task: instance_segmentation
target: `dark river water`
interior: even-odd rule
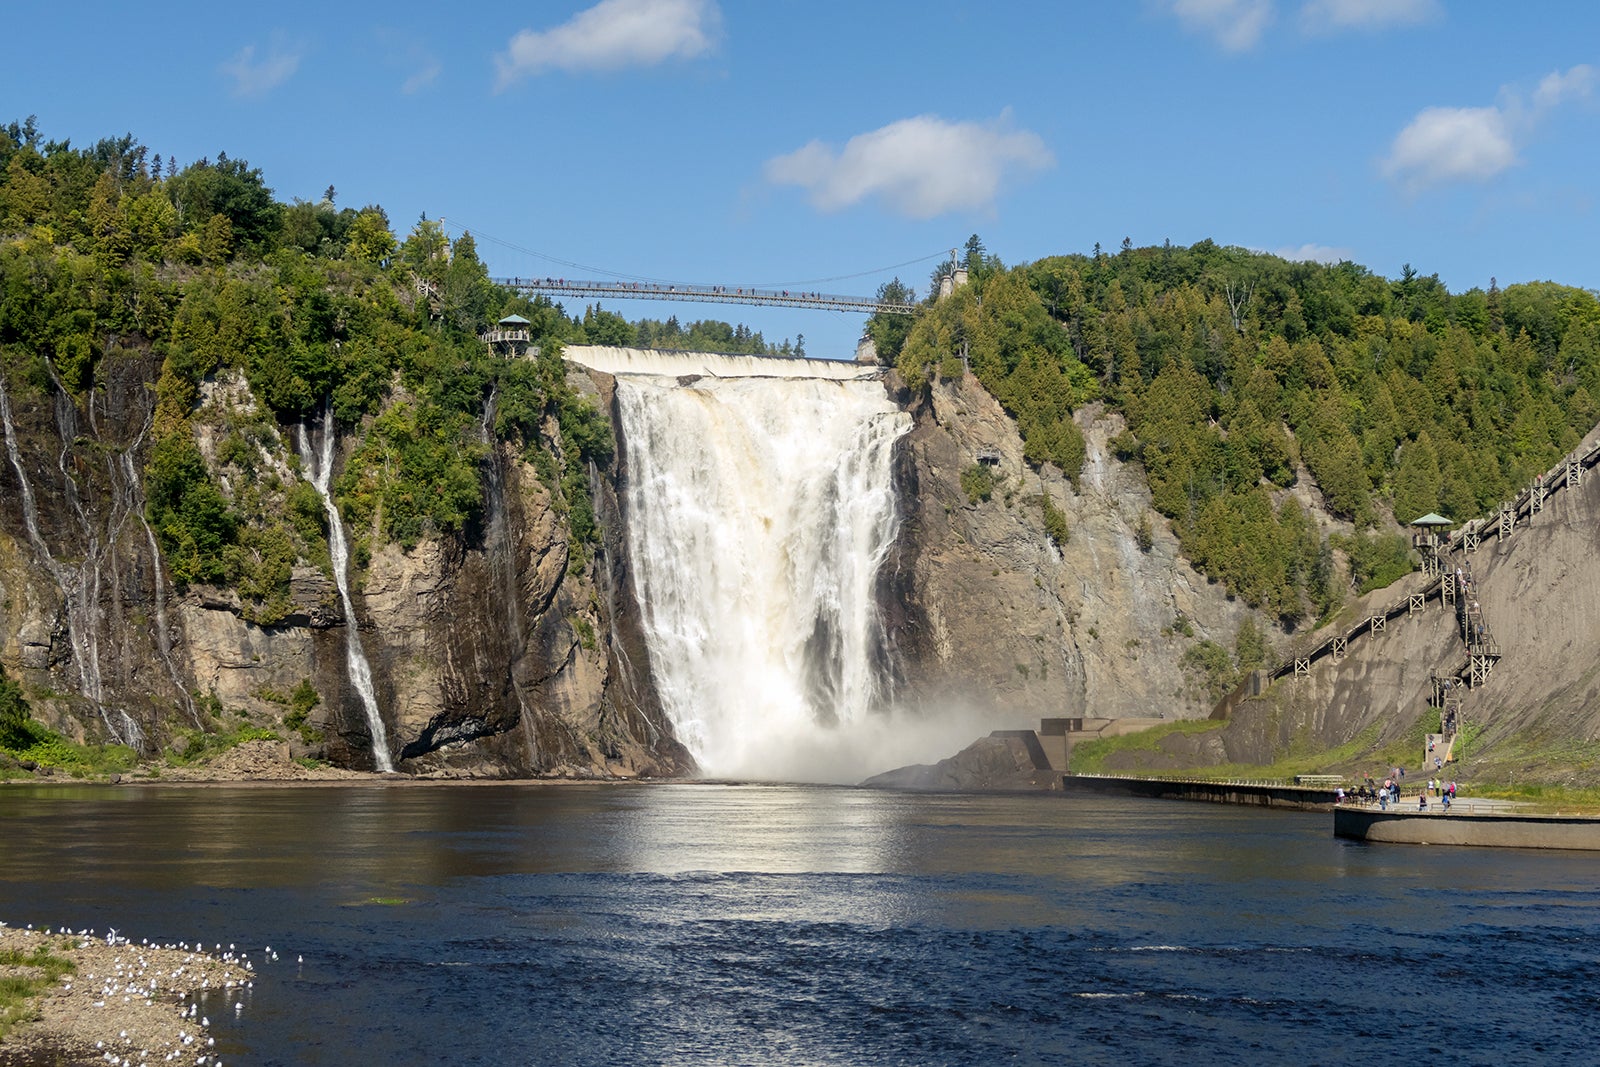
[[[279,962],[260,962],[254,989],[206,1004],[225,1064],[1380,1064],[1591,1064],[1600,1051],[1600,857],[1576,853],[1361,845],[1333,839],[1329,817],[1156,801],[1042,797],[919,796],[835,788],[666,785],[590,787],[0,788],[0,921],[118,928],[134,937],[276,949]]]

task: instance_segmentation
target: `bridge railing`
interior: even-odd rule
[[[810,290],[760,289],[754,287],[640,282],[612,282],[545,277],[541,278],[494,278],[497,284],[523,292],[583,297],[596,297],[798,307],[872,314],[915,315],[917,304],[880,301],[875,298],[830,294]]]

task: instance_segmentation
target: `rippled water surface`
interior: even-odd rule
[[[844,788],[689,786],[608,787],[0,788],[0,920],[119,928],[139,937],[276,948],[237,1013],[218,996],[206,1006],[227,1062],[246,1064],[486,1063],[669,1064],[1359,1064],[1391,1059],[1450,1064],[1591,1063],[1600,1032],[1600,858],[1591,854],[1350,844],[1332,838],[1329,817],[1152,801],[1044,797],[922,797]]]

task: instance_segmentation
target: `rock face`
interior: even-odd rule
[[[656,700],[637,612],[613,470],[591,472],[602,544],[577,553],[551,492],[514,448],[493,447],[484,468],[485,508],[479,524],[461,536],[425,539],[409,552],[381,541],[353,577],[354,618],[347,618],[327,566],[296,565],[286,614],[262,626],[235,592],[201,585],[175,589],[146,521],[143,482],[159,363],[150,353],[115,350],[103,361],[103,383],[78,403],[54,380],[6,380],[14,425],[0,469],[0,659],[26,683],[38,718],[79,741],[121,741],[154,754],[187,731],[284,726],[289,694],[308,681],[321,700],[305,719],[296,751],[362,770],[375,766],[369,726],[346,665],[346,626],[358,626],[395,764],[411,773],[462,771],[493,775],[676,775],[694,769]],[[915,396],[890,375],[885,385],[914,415],[914,430],[896,446],[901,533],[879,579],[879,596],[893,646],[889,666],[901,704],[932,715],[969,714],[980,729],[1031,726],[1045,715],[1192,716],[1210,707],[1179,666],[1182,652],[1203,636],[1228,644],[1244,611],[1189,568],[1156,515],[1145,549],[1135,535],[1149,500],[1141,475],[1110,457],[1107,442],[1121,423],[1091,408],[1080,415],[1090,457],[1077,487],[1052,468],[1029,469],[1013,421],[971,377]],[[202,454],[215,464],[217,423],[204,410],[249,411],[255,403],[242,379],[225,375],[206,384],[195,433]],[[288,427],[264,435],[260,468],[286,484],[302,476]],[[603,373],[574,371],[568,381],[610,413],[615,381]],[[960,482],[982,455],[995,484],[990,500],[972,503]],[[1066,515],[1072,535],[1059,546],[1044,532],[1043,494]],[[336,476],[355,449],[358,429],[333,458]]]
[[[1600,748],[1600,664],[1593,651],[1600,639],[1600,477],[1589,471],[1577,488],[1547,478],[1554,487],[1541,511],[1518,523],[1508,538],[1486,527],[1478,550],[1451,552],[1447,565],[1471,567],[1483,616],[1502,654],[1482,686],[1454,690],[1462,699],[1463,735],[1450,777],[1589,785]],[[1112,767],[1128,770],[1227,763],[1266,764],[1290,752],[1345,751],[1322,770],[1381,776],[1393,761],[1418,774],[1427,756],[1417,738],[1440,729],[1439,712],[1430,708],[1433,673],[1454,678],[1468,658],[1456,616],[1433,595],[1419,612],[1391,618],[1382,632],[1351,638],[1346,657],[1319,659],[1305,678],[1282,677],[1259,699],[1242,701],[1224,727],[1204,733],[1166,737],[1157,752],[1119,753]],[[1304,640],[1307,647],[1427,588],[1420,574],[1354,603],[1333,626]]]
[[[1059,782],[1059,774],[1036,768],[1023,741],[1012,737],[991,736],[979,739],[957,754],[932,765],[912,765],[871,777],[861,784],[869,787],[918,791],[966,791],[985,792],[1034,791],[1050,788]]]
[[[1093,406],[1078,413],[1089,455],[1076,487],[1050,464],[1035,472],[1025,461],[1015,423],[971,375],[957,381],[936,383],[919,398],[890,379],[916,420],[898,456],[902,531],[880,579],[903,692],[915,705],[965,708],[992,726],[1033,727],[1041,716],[1191,717],[1209,712],[1212,700],[1185,675],[1180,657],[1196,641],[1207,637],[1230,648],[1239,623],[1251,613],[1187,565],[1162,518],[1149,510],[1149,491],[1140,471],[1113,458],[1107,441],[1123,428],[1120,418]],[[961,485],[962,472],[986,466],[995,485],[990,500],[973,502]],[[1058,546],[1046,532],[1042,498],[1045,494],[1066,517],[1071,536]],[[1139,546],[1140,518],[1149,521],[1149,548]]]

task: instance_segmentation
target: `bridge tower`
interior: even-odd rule
[[[942,300],[952,295],[955,290],[965,286],[968,282],[968,271],[966,267],[960,260],[956,249],[952,249],[950,269],[940,278],[938,294],[938,299]]]

